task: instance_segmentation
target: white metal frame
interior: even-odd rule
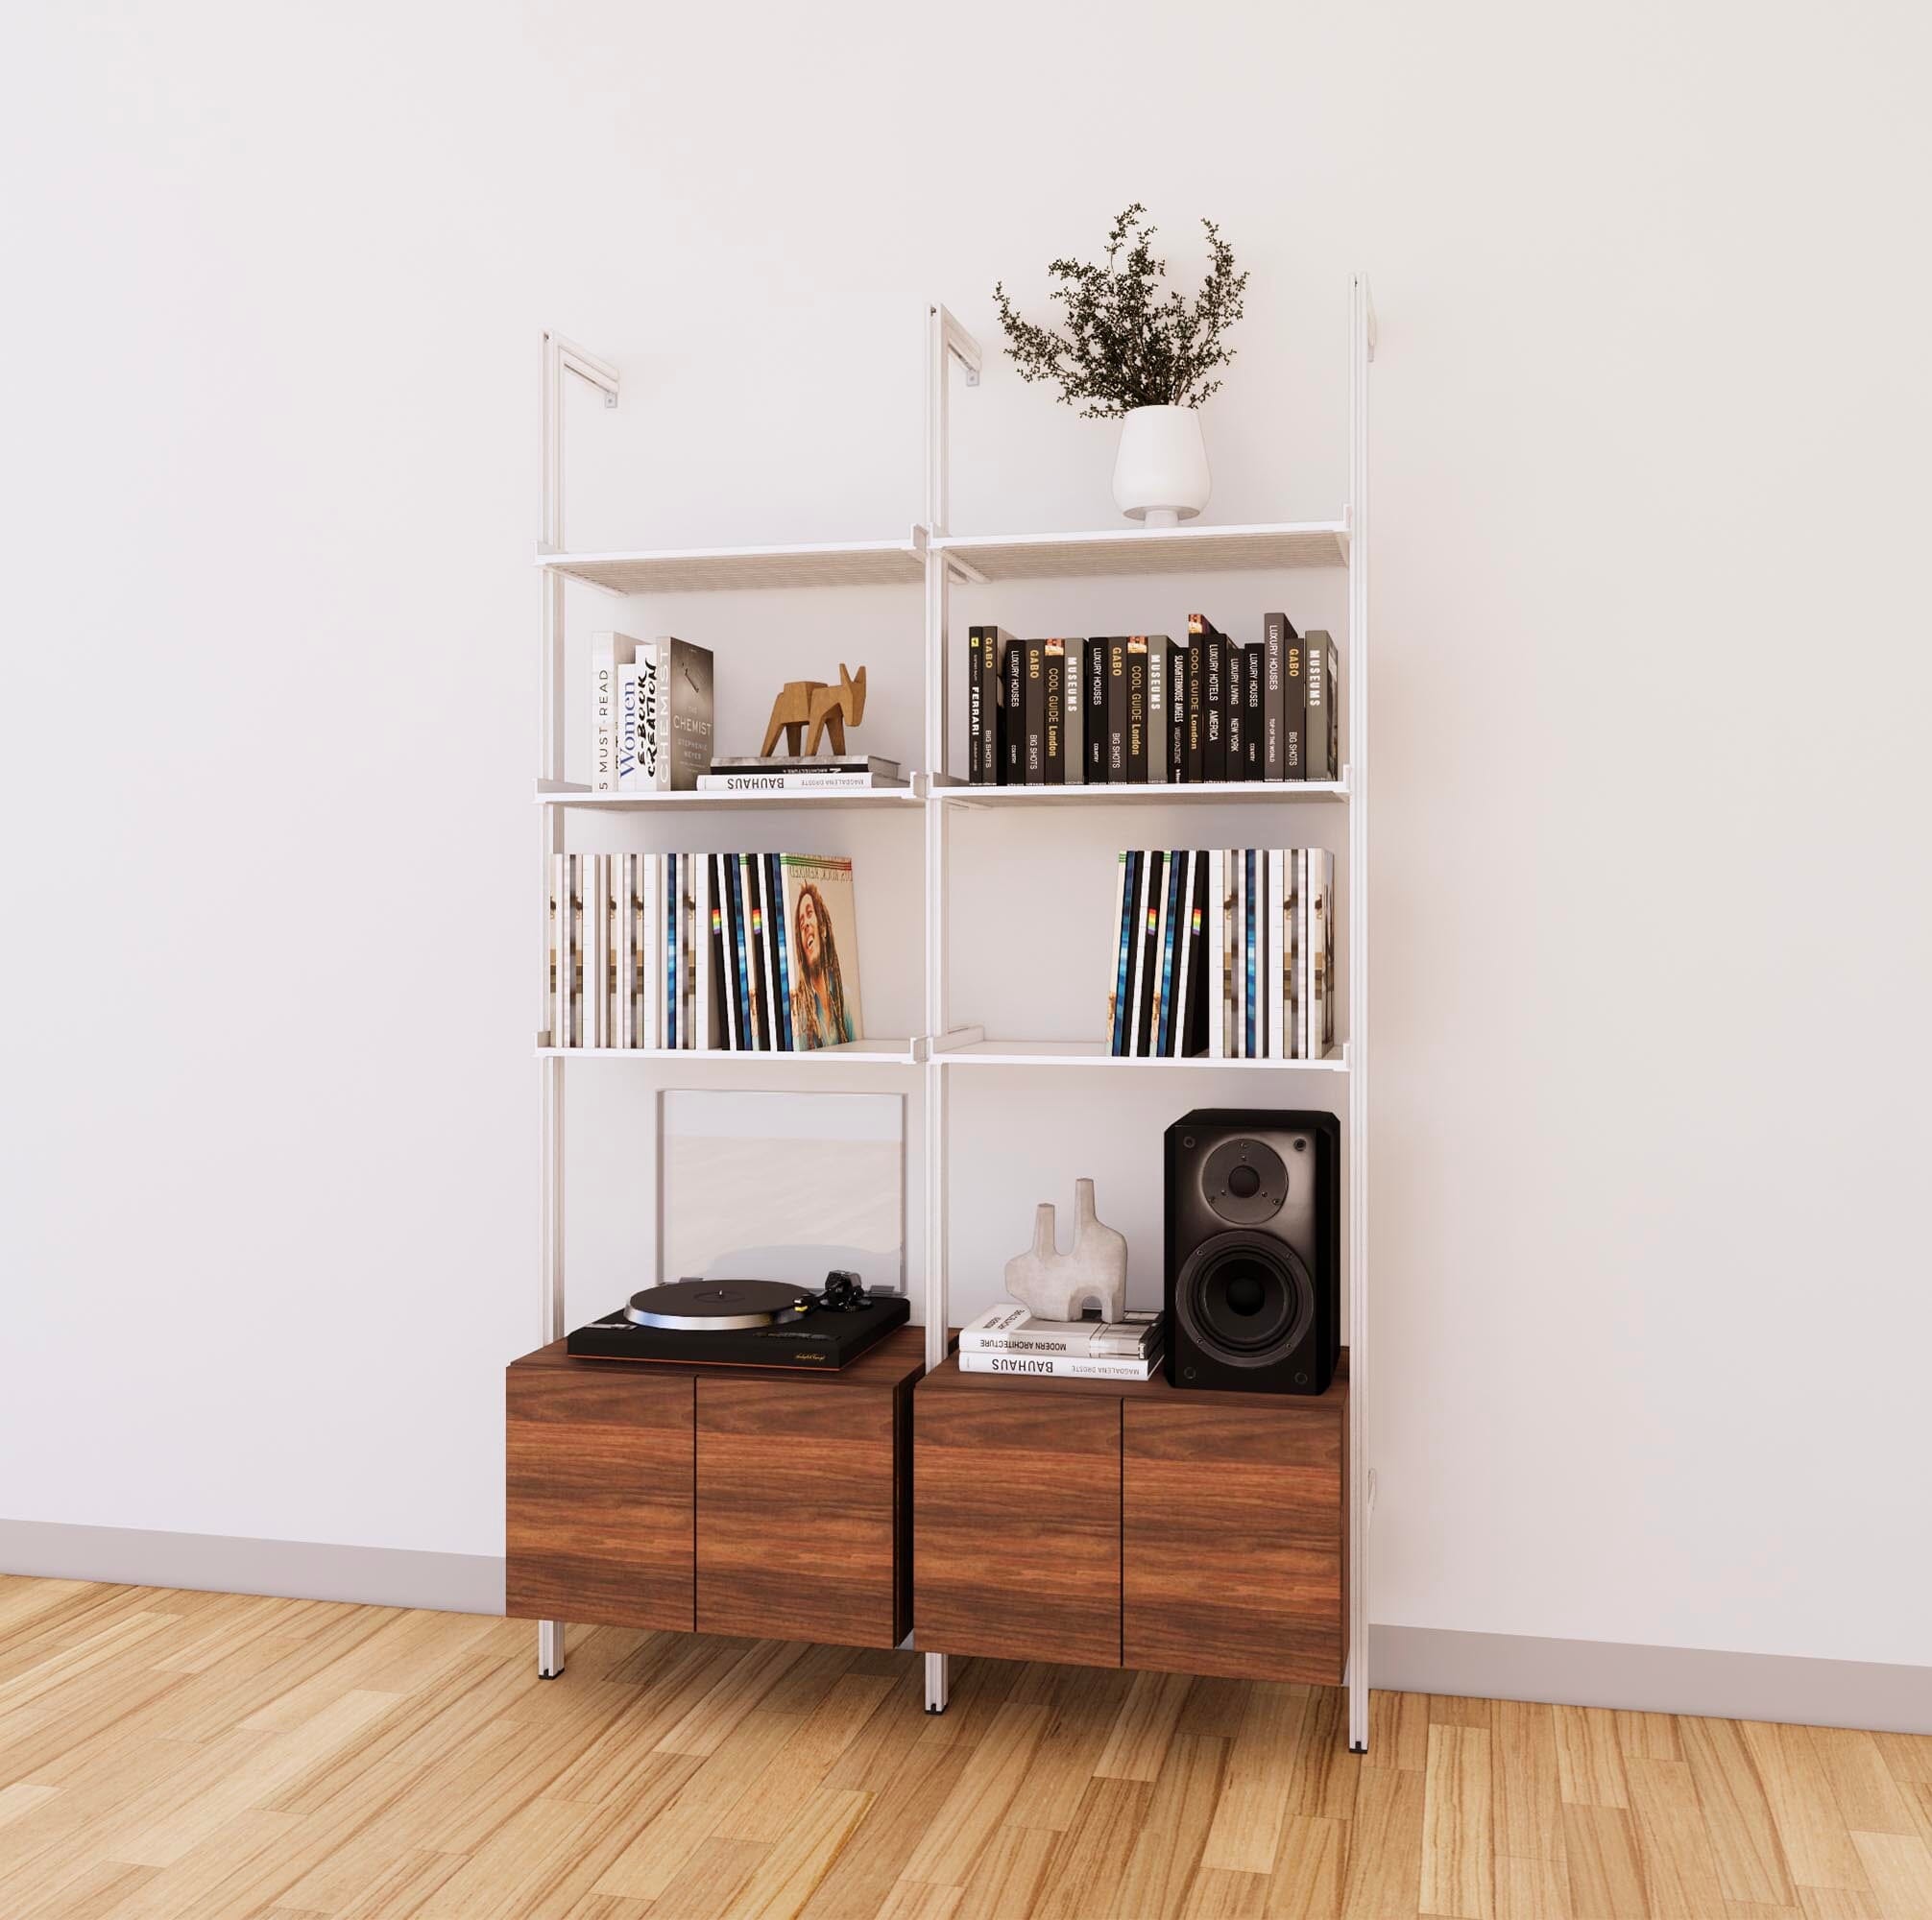
[[[1375,1487],[1365,1449],[1369,1370],[1368,1226],[1369,850],[1368,368],[1375,350],[1375,316],[1365,277],[1350,287],[1350,500],[1342,520],[1303,524],[961,538],[949,534],[949,408],[953,364],[977,387],[982,370],[978,346],[943,305],[927,309],[925,518],[904,542],[571,555],[563,548],[563,404],[567,374],[583,378],[617,404],[617,371],[555,334],[544,335],[543,368],[543,731],[539,798],[544,865],[539,900],[546,900],[550,856],[563,849],[565,809],[574,806],[792,804],[738,796],[592,796],[564,780],[564,581],[570,577],[615,593],[732,585],[773,588],[870,579],[923,580],[926,651],[925,765],[909,795],[859,797],[859,804],[923,805],[926,841],[924,1031],[900,1051],[856,1050],[843,1057],[920,1069],[923,1082],[927,1265],[924,1297],[928,1365],[945,1360],[950,1314],[950,1068],[1003,1066],[1346,1072],[1350,1081],[1346,1158],[1350,1386],[1347,1699],[1350,1745],[1365,1751],[1368,1733],[1368,1535]],[[951,820],[956,805],[1189,803],[1207,800],[1270,806],[1323,799],[1347,803],[1349,1030],[1340,1059],[1317,1063],[1120,1062],[1083,1045],[987,1041],[979,1028],[952,1026],[948,944]],[[1086,791],[1076,786],[1010,794],[961,785],[945,774],[950,713],[950,592],[953,581],[1197,570],[1239,564],[1254,566],[1347,566],[1348,751],[1341,780],[1327,788]],[[563,1067],[574,1050],[540,1046],[543,1120],[542,1263],[544,1340],[564,1333]],[[546,1620],[539,1626],[539,1671],[550,1678],[564,1670],[564,1625]],[[942,1713],[948,1701],[948,1656],[925,1653],[927,1709]],[[639,1050],[627,1057],[696,1062],[744,1057]]]

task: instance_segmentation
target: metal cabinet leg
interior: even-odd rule
[[[565,1624],[555,1620],[541,1620],[538,1625],[538,1671],[541,1678],[548,1679],[561,1677],[565,1670]]]
[[[928,1713],[936,1714],[945,1712],[948,1705],[950,1689],[949,1659],[947,1655],[928,1652],[924,1657],[925,1663],[926,1706]]]

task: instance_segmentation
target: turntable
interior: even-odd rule
[[[836,1371],[909,1319],[909,1303],[904,1294],[866,1288],[853,1273],[833,1272],[821,1290],[761,1280],[686,1279],[635,1293],[626,1307],[569,1333],[566,1345],[568,1355],[587,1357]]]

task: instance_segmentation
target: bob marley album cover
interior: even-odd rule
[[[857,1042],[863,1038],[853,868],[850,859],[788,854],[782,858],[791,1026],[797,1051]]]

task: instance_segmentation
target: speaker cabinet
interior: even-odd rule
[[[1340,1351],[1340,1127],[1335,1116],[1317,1112],[1216,1109],[1192,1112],[1168,1129],[1165,1139],[1165,1303],[1168,1319],[1166,1374],[1173,1386],[1320,1395],[1333,1380]]]

